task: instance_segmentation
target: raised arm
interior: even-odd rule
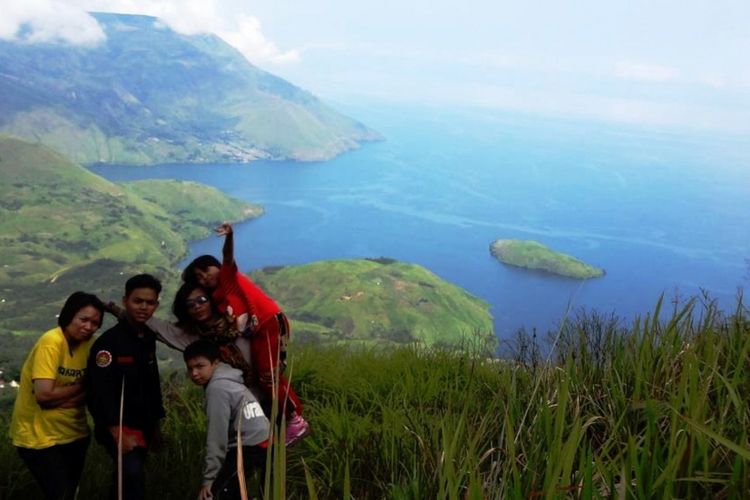
[[[220,279],[228,287],[234,287],[242,292],[236,295],[243,301],[247,314],[238,315],[236,325],[241,332],[247,327],[248,331],[252,331],[257,325],[258,320],[255,306],[238,281],[239,272],[234,257],[233,229],[230,223],[224,223],[215,230],[218,236],[225,236],[225,240],[222,251],[223,260]]]
[[[174,349],[182,351],[191,343],[198,339],[198,336],[189,334],[175,324],[157,317],[153,316],[146,322],[146,326],[152,330],[156,335],[157,340]],[[115,316],[121,321],[125,319],[125,310],[112,301],[105,303],[105,310]]]
[[[199,338],[197,335],[190,334],[175,324],[165,320],[153,316],[146,322],[146,326],[152,330],[156,335],[157,339],[169,347],[180,351],[184,351],[186,347]]]
[[[234,263],[234,252],[233,229],[230,223],[224,223],[215,230],[218,236],[224,236],[225,240],[223,245],[222,252],[223,264],[230,266]]]

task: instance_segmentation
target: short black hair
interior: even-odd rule
[[[69,326],[76,314],[82,309],[89,306],[93,307],[100,312],[99,326],[101,326],[104,315],[104,305],[100,299],[95,295],[80,291],[76,291],[68,297],[59,314],[58,319],[58,326],[64,329]]]
[[[220,352],[217,344],[206,339],[199,339],[188,345],[183,352],[183,358],[186,363],[189,361],[198,357],[203,357],[207,359],[212,363],[215,361],[220,359]]]
[[[176,293],[172,306],[172,311],[177,320],[178,325],[183,326],[192,322],[186,302],[189,296],[194,290],[198,289],[202,290],[209,301],[212,311],[216,312],[217,309],[212,297],[211,293],[199,284],[192,281],[190,281],[183,284]]]
[[[125,286],[125,296],[128,297],[135,289],[146,288],[154,290],[157,294],[157,295],[161,293],[162,287],[161,282],[156,278],[150,274],[139,274],[127,279]]]
[[[211,255],[201,255],[193,260],[182,272],[182,279],[186,282],[195,281],[196,279],[195,273],[197,268],[202,271],[206,271],[209,267],[214,266],[221,269],[221,264],[217,258]]]

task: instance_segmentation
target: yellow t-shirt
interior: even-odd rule
[[[33,449],[41,449],[56,445],[69,443],[90,435],[84,406],[73,408],[58,408],[44,409],[39,406],[33,392],[33,379],[54,379],[57,385],[70,385],[85,375],[88,354],[94,339],[79,344],[71,355],[68,345],[61,328],[57,327],[44,333],[33,347],[22,368],[19,391],[14,406],[9,434],[15,446]]]

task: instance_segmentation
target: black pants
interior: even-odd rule
[[[122,465],[123,500],[141,500],[145,499],[145,464],[147,451],[144,448],[138,447],[127,453],[123,454]],[[113,473],[109,496],[111,500],[118,500],[118,465],[117,450],[116,446],[104,446],[113,461]]]
[[[70,500],[74,499],[83,468],[86,454],[90,439],[87,437],[67,444],[57,445],[43,449],[32,449],[17,447],[18,454],[29,469],[32,475],[40,486],[47,500]]]
[[[236,447],[229,447],[224,462],[212,486],[213,500],[233,500],[240,499],[240,485],[237,470],[237,451]],[[254,485],[251,481],[248,485],[248,493],[250,498],[258,497],[262,499],[262,487],[265,475],[266,449],[258,446],[243,446],[243,456],[244,472],[246,480],[250,481],[257,470],[259,479]]]

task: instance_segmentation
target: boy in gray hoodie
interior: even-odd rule
[[[240,428],[245,477],[252,477],[254,470],[260,470],[263,478],[269,434],[269,422],[255,396],[243,383],[242,372],[220,361],[218,346],[207,340],[198,340],[186,347],[183,356],[187,366],[188,374],[193,382],[205,388],[205,407],[207,414],[207,429],[206,452],[203,474],[203,483],[198,495],[199,500],[227,500],[240,498],[240,486],[237,470],[237,429]]]

